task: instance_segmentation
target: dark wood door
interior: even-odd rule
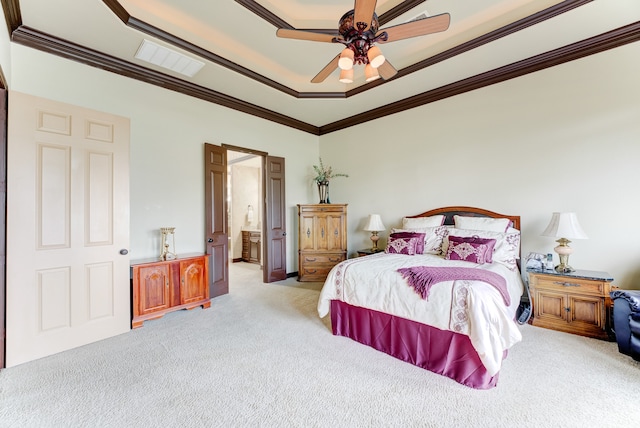
[[[286,215],[285,192],[285,162],[283,157],[265,156],[264,176],[265,182],[265,207],[264,244],[263,281],[267,283],[286,279]]]
[[[210,280],[210,298],[229,293],[228,239],[227,204],[227,149],[217,146],[205,143],[205,181],[206,251],[210,256],[209,276]]]

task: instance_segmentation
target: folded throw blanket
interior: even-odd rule
[[[510,306],[510,297],[507,291],[506,279],[496,273],[489,271],[480,269],[459,267],[439,267],[417,266],[415,267],[398,269],[397,271],[401,274],[423,299],[428,299],[431,287],[435,284],[439,282],[458,280],[476,280],[485,282],[496,288],[500,293],[506,305]]]

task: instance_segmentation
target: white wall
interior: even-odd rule
[[[349,249],[351,253],[370,245],[369,233],[361,230],[368,213],[380,213],[387,228],[398,226],[402,216],[417,214],[436,207],[454,205],[476,206],[503,213],[521,215],[523,257],[530,251],[553,252],[554,239],[539,236],[550,220],[552,211],[575,211],[589,239],[573,242],[574,253],[570,259],[571,265],[579,269],[607,271],[615,278],[614,284],[624,288],[640,288],[640,114],[640,42],[609,51],[324,136],[320,142],[321,155],[326,164],[351,175],[346,179],[337,179],[331,182],[332,202],[349,203]],[[389,231],[381,233],[385,241]]]
[[[178,251],[204,251],[202,142],[223,143],[265,151],[286,158],[288,234],[287,272],[297,271],[296,203],[317,203],[317,192],[310,179],[319,153],[336,170],[351,175],[331,182],[331,202],[349,204],[349,252],[370,246],[367,232],[360,231],[367,213],[379,212],[388,228],[397,225],[402,217],[444,205],[470,205],[522,216],[524,256],[530,251],[551,252],[554,241],[540,236],[553,211],[575,211],[590,240],[573,242],[572,266],[582,269],[609,271],[622,288],[640,288],[640,228],[624,219],[637,217],[640,203],[636,187],[640,180],[640,84],[640,42],[324,136],[317,137],[247,115],[17,45],[12,45],[11,89],[129,117],[131,122],[131,258],[156,256],[156,237],[159,226],[175,226]]]
[[[131,118],[131,214],[131,260],[157,256],[159,251],[159,228],[163,226],[175,226],[177,253],[201,252],[205,251],[204,232],[204,178],[203,143],[225,144],[254,149],[285,158],[287,218],[287,272],[297,272],[296,204],[315,202],[315,195],[307,180],[311,166],[318,158],[318,137],[190,97],[17,45],[12,44],[12,78],[9,89]]]

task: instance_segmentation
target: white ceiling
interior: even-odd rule
[[[355,68],[355,83],[347,85],[338,82],[338,71],[318,85],[309,81],[340,52],[342,45],[276,38],[276,26],[235,0],[19,0],[22,25],[37,31],[185,81],[294,120],[319,127],[504,66],[595,36],[640,20],[640,3],[636,0],[451,0],[430,0],[421,2],[391,21],[379,26],[383,28],[404,22],[426,11],[431,15],[446,13],[451,15],[451,27],[445,32],[379,45],[387,58],[399,71],[470,41],[552,7],[573,5],[577,7],[409,74],[403,75],[382,84],[365,85],[362,67]],[[296,29],[336,29],[339,18],[354,5],[350,0],[260,0],[253,2]],[[170,48],[206,64],[194,77],[187,77],[133,58],[144,39]],[[134,22],[148,24],[188,45],[211,53],[256,74],[258,79],[247,77],[235,69],[222,66],[207,58],[141,31],[126,23],[114,11],[119,5]],[[376,10],[379,16],[404,2],[397,0],[378,0]],[[273,85],[262,83],[264,79],[272,81]]]

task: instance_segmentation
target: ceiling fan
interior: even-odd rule
[[[450,15],[446,13],[424,18],[378,30],[378,19],[375,9],[377,0],[355,0],[354,9],[344,14],[339,21],[338,28],[339,36],[330,34],[304,30],[286,29],[278,29],[276,33],[277,37],[311,41],[342,44],[346,47],[310,81],[314,83],[321,83],[337,68],[341,68],[340,81],[344,83],[353,83],[353,64],[364,65],[366,81],[371,81],[381,77],[388,80],[398,72],[384,56],[376,43],[386,43],[429,34],[444,31],[449,27]]]

